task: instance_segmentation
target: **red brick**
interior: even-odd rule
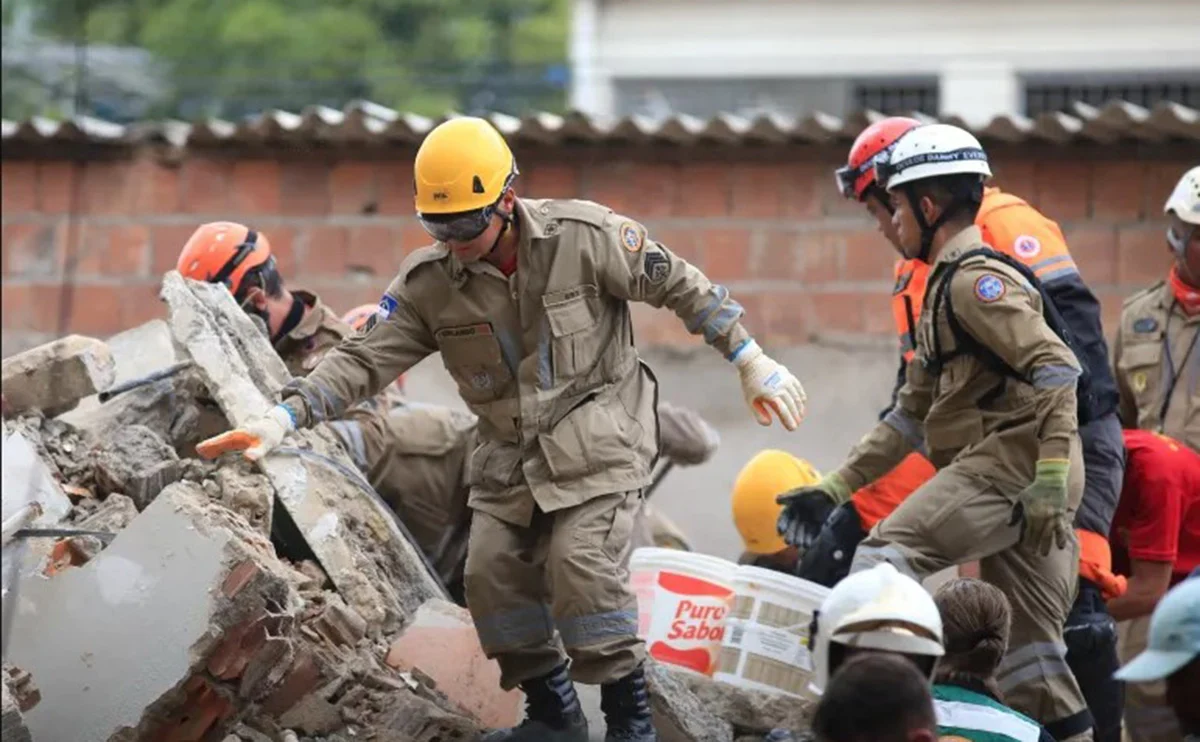
[[[65,289],[68,294],[67,315],[68,321],[66,326],[71,332],[102,337],[127,329],[122,323],[122,297],[125,287],[118,284],[100,284],[80,281]]]
[[[41,212],[58,214],[70,212],[75,195],[74,186],[80,176],[76,164],[66,161],[50,161],[38,163],[38,208]]]
[[[37,186],[38,170],[36,161],[4,161],[0,167],[0,180],[2,180],[2,212],[7,217],[36,210],[37,202]]]
[[[282,213],[288,215],[311,216],[323,216],[329,213],[331,207],[330,184],[330,168],[325,162],[287,162],[281,168],[281,187]]]
[[[1070,251],[1085,280],[1091,285],[1103,285],[1116,283],[1118,258],[1117,245],[1117,231],[1115,227],[1100,225],[1095,222],[1070,228],[1064,234]]]
[[[131,161],[94,161],[87,162],[82,171],[83,183],[83,193],[82,210],[91,215],[124,215],[133,213],[138,204],[142,183],[137,172],[135,163]]]
[[[614,163],[599,163],[592,166],[585,172],[585,198],[607,206],[619,214],[640,219],[639,204],[633,194],[633,181],[636,175],[633,165],[627,161]]]
[[[6,331],[57,332],[60,324],[59,320],[61,285],[57,282],[22,284],[13,284],[6,281],[0,294],[2,305],[3,326]]]
[[[303,244],[299,270],[300,280],[308,284],[316,277],[340,277],[345,273],[349,252],[349,230],[343,227],[323,225],[306,229],[301,237]]]
[[[1149,217],[1162,217],[1165,204],[1180,179],[1187,170],[1185,163],[1178,161],[1156,162],[1148,164],[1143,189],[1142,213]]]
[[[836,281],[839,275],[840,251],[836,243],[836,233],[822,232],[807,232],[799,234],[797,247],[796,278],[807,285],[821,284]]]
[[[64,235],[63,225],[43,225],[18,222],[3,225],[3,275],[8,276],[60,276],[64,263],[63,239]]]
[[[176,214],[182,210],[181,178],[181,169],[178,165],[164,163],[145,157],[135,165],[134,171],[137,182],[137,191],[133,206],[134,213],[143,214]]]
[[[563,199],[578,198],[583,195],[580,169],[573,165],[551,164],[535,164],[528,173],[522,173],[517,180],[517,188],[523,195],[533,198],[559,198]]]
[[[1117,231],[1117,250],[1118,254],[1117,273],[1118,282],[1122,289],[1134,290],[1165,277],[1172,262],[1172,257],[1166,242],[1164,228],[1156,224],[1143,224],[1135,226],[1123,227]]]
[[[151,245],[151,264],[150,269],[153,276],[160,276],[166,272],[176,269],[179,256],[187,241],[195,231],[195,226],[188,224],[178,225],[156,225],[151,227],[150,231]]]
[[[1132,289],[1127,292],[1116,290],[1102,290],[1096,293],[1101,305],[1101,319],[1106,338],[1111,343],[1119,326],[1124,300],[1137,289]]]
[[[245,160],[234,163],[232,178],[232,196],[231,211],[238,214],[261,215],[278,214],[281,210],[281,185],[280,166],[278,162],[269,160]]]
[[[780,345],[805,343],[810,342],[813,324],[812,301],[810,295],[794,292],[765,292],[757,295],[757,323],[765,334],[763,339],[767,342]]]
[[[122,287],[120,304],[121,328],[127,328],[134,327],[158,318],[165,318],[167,313],[165,304],[160,297],[161,281],[157,277],[145,281],[131,284],[127,283]]]
[[[674,254],[687,262],[697,266],[702,265],[704,257],[703,242],[703,230],[698,230],[675,228],[649,229],[649,237],[663,245]]]
[[[823,212],[818,182],[822,178],[832,179],[831,173],[814,163],[800,163],[784,167],[782,185],[782,215],[787,218],[808,220],[819,218]]]
[[[847,198],[842,195],[836,183],[834,175],[836,168],[842,166],[843,162],[831,162],[820,166],[824,176],[818,173],[816,179],[816,194],[822,206],[822,213],[829,216],[850,217],[861,217],[866,214],[865,206],[856,200]]]
[[[312,690],[316,688],[323,675],[309,652],[302,652],[295,660],[280,684],[263,702],[263,711],[272,716],[278,717],[293,707]]]
[[[679,192],[676,202],[676,215],[700,217],[721,217],[729,215],[732,185],[728,166],[709,164],[685,164],[679,168]]]
[[[1036,190],[1035,164],[1034,160],[1018,159],[1006,159],[999,162],[989,162],[993,172],[993,179],[990,185],[994,185],[1006,193],[1019,197],[1033,204],[1036,200],[1037,195]]]
[[[860,229],[841,232],[837,235],[843,246],[844,265],[843,278],[849,281],[890,281],[893,276],[895,252],[884,236],[876,229]]]
[[[782,168],[774,165],[762,165],[756,164],[735,167],[732,178],[732,215],[740,217],[773,219],[780,216],[783,210],[782,200],[785,182],[785,173]]]
[[[81,232],[81,238],[77,254],[76,275],[83,276],[107,275],[112,276],[144,276],[150,264],[150,232],[147,227],[135,224],[116,226],[98,226],[94,224],[85,224]]]
[[[190,157],[183,164],[181,174],[181,190],[183,210],[188,213],[203,214],[215,219],[226,219],[230,203],[230,189],[233,170],[232,163],[213,159],[201,159]]]
[[[398,232],[391,227],[375,225],[351,227],[349,238],[349,247],[346,257],[346,269],[353,272],[367,272],[390,280],[396,273],[403,256],[402,244]]]
[[[896,331],[894,318],[891,309],[891,295],[889,290],[882,290],[878,292],[865,295],[863,301],[863,332],[873,335],[894,336]]]
[[[406,255],[414,250],[431,245],[434,241],[428,234],[419,224],[413,223],[404,225],[400,230],[400,244],[402,253]]]
[[[715,282],[724,282],[744,279],[750,276],[750,258],[752,234],[746,229],[709,229],[704,234],[704,259],[703,269],[706,275]]]
[[[820,292],[812,295],[812,322],[818,333],[830,332],[861,333],[864,329],[864,316],[867,306],[871,301],[871,294],[852,292]]]
[[[381,163],[377,171],[377,178],[379,198],[379,213],[392,215],[396,214],[409,215],[414,214],[413,165],[412,160],[394,160]]]
[[[370,162],[346,161],[335,164],[329,173],[330,209],[334,214],[374,214],[379,208],[379,198],[376,180],[376,165]]]
[[[800,260],[800,245],[799,234],[792,230],[765,229],[752,266],[752,276],[756,278],[779,280],[798,278],[800,274],[799,268]]]
[[[1090,163],[1073,161],[1051,161],[1039,163],[1036,169],[1036,207],[1048,217],[1062,224],[1075,220],[1087,218],[1092,180]]]
[[[657,217],[670,216],[673,212],[679,184],[679,169],[676,165],[658,164],[640,164],[633,168],[632,181],[626,185],[630,202],[629,215],[640,221]]]
[[[297,231],[294,227],[277,225],[270,228],[267,234],[271,250],[271,254],[275,257],[277,269],[286,280],[298,269],[299,261],[296,252],[296,243]]]
[[[185,696],[179,709],[170,716],[160,721],[145,735],[149,738],[166,742],[198,742],[213,735],[215,727],[233,712],[233,706],[230,700],[215,686],[202,676],[196,675],[191,678],[184,687]]]
[[[1115,162],[1098,162],[1093,166],[1092,189],[1092,205],[1091,214],[1094,219],[1118,222],[1138,219],[1142,214],[1142,204],[1147,168],[1143,163],[1132,161],[1119,161]]]

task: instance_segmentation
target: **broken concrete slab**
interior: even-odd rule
[[[27,504],[37,502],[41,508],[41,515],[32,522],[37,526],[49,526],[62,520],[71,509],[71,502],[51,473],[34,446],[20,432],[4,435],[2,453],[2,489],[0,510],[5,521],[19,508]]]
[[[249,462],[241,461],[232,461],[217,470],[215,477],[212,481],[217,495],[223,505],[242,516],[253,526],[269,536],[271,526],[274,501],[274,491],[270,481],[266,476],[255,470]]]
[[[290,436],[284,449],[259,463],[287,512],[343,598],[365,619],[373,631],[393,631],[427,599],[445,595],[416,547],[405,538],[392,512],[363,479],[332,433],[317,431],[298,431]],[[283,385],[291,377],[277,354],[223,286],[186,280],[173,270],[164,277],[161,293],[169,308],[168,323],[177,342],[188,351],[210,394],[233,426],[265,414],[275,403]]]
[[[712,714],[731,723],[736,735],[756,735],[760,738],[773,730],[781,729],[797,732],[808,729],[816,699],[801,699],[782,694],[772,694],[742,688],[705,677],[682,673],[673,673],[683,680],[698,699]]]
[[[647,658],[645,670],[651,696],[651,703],[656,729],[662,742],[732,742],[734,738],[732,726],[729,722],[716,716],[689,688],[687,684],[674,673],[653,659]]]
[[[0,372],[7,413],[15,415],[36,408],[50,417],[74,408],[80,400],[111,385],[115,376],[114,360],[109,346],[98,339],[77,335],[72,335],[4,359]]]
[[[186,726],[191,739],[222,731],[237,698],[262,692],[277,660],[277,638],[287,633],[287,625],[297,606],[268,539],[248,528],[240,518],[208,500],[197,484],[181,483],[170,486],[102,552],[86,565],[25,586],[17,602],[10,661],[34,674],[44,701],[24,716],[35,739],[66,739],[102,742],[121,732],[131,739],[169,737]],[[136,678],[138,682],[113,682],[114,678]]]
[[[101,442],[91,451],[98,494],[122,493],[131,498],[138,509],[143,509],[168,485],[178,480],[182,473],[180,461],[174,449],[168,445],[153,431],[143,425],[132,425],[118,430],[110,437]]]
[[[141,378],[184,360],[185,352],[176,344],[166,320],[156,319],[111,336],[106,341],[113,354],[115,365],[113,386]]]
[[[6,742],[32,742],[32,736],[24,721],[21,711],[14,696],[10,693],[7,683],[0,683],[0,737]]]
[[[520,715],[523,694],[518,691],[505,691],[500,688],[500,670],[498,664],[485,656],[469,613],[465,609],[441,599],[433,599],[421,606],[401,636],[391,644],[385,660],[390,667],[405,671],[419,669],[435,681],[438,689],[454,702],[474,715],[490,728],[509,727],[516,724]]]
[[[102,500],[84,500],[77,505],[70,519],[79,529],[118,533],[127,527],[138,516],[138,511],[132,499],[122,494],[112,494]]]

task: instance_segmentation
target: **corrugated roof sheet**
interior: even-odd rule
[[[285,144],[416,144],[430,128],[454,114],[435,119],[394,110],[368,101],[358,101],[340,110],[315,105],[297,113],[273,110],[236,122],[215,119],[191,123],[172,120],[122,125],[84,116],[61,122],[42,118],[1,122],[4,143],[84,143],[118,145],[161,143],[180,148]],[[635,115],[605,124],[578,113],[563,115],[541,112],[518,118],[498,113],[488,117],[513,142],[534,144],[581,143],[744,144],[816,143],[850,139],[883,114],[868,111],[845,118],[819,113],[802,118],[776,116],[742,117],[725,113],[706,120],[682,114],[658,121]],[[1117,100],[1099,108],[1077,103],[1071,113],[1045,114],[1032,119],[1018,115],[999,116],[984,126],[969,126],[953,116],[942,120],[970,129],[981,138],[1005,142],[1043,141],[1048,143],[1181,140],[1200,141],[1200,111],[1173,103],[1161,103],[1150,109]],[[936,121],[933,116],[913,114],[925,120]]]

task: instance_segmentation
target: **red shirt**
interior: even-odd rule
[[[1200,564],[1200,455],[1185,445],[1160,434],[1142,430],[1124,430],[1127,461],[1121,499],[1114,518],[1110,538],[1113,548],[1114,572],[1130,575],[1130,559],[1173,563],[1173,582],[1181,580]]]

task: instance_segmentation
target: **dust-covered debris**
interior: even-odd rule
[[[648,658],[645,667],[655,725],[662,742],[732,742],[734,738],[732,726],[730,722],[715,715],[690,689],[677,675],[655,660]]]
[[[685,682],[697,699],[713,714],[731,723],[735,735],[757,735],[757,739],[774,730],[785,730],[796,732],[809,728],[814,702],[781,694],[771,694],[742,688],[703,677],[682,673],[678,676]]]
[[[128,526],[138,516],[138,511],[132,499],[122,494],[112,494],[103,500],[89,499],[80,501],[75,507],[68,521],[81,530],[94,530],[116,534]]]
[[[274,491],[268,478],[255,470],[250,463],[232,456],[231,461],[216,471],[214,479],[210,480],[213,488],[210,492],[216,496],[223,505],[242,516],[254,527],[269,535],[274,502]]]
[[[37,450],[39,457],[57,481],[90,490],[94,482],[92,465],[86,454],[94,443],[86,434],[67,423],[47,417],[37,411],[31,411],[17,418],[4,420],[5,433],[19,433]]]
[[[35,409],[52,416],[74,408],[80,400],[106,388],[113,383],[115,376],[114,360],[108,345],[98,339],[77,335],[71,335],[4,359],[2,363],[2,386],[7,414],[16,414]]]
[[[150,429],[141,425],[132,425],[119,430],[110,437],[98,443],[89,454],[93,461],[95,482],[98,494],[122,493],[131,498],[138,509],[143,509],[168,485],[180,479],[181,473],[179,458],[175,451]]]

